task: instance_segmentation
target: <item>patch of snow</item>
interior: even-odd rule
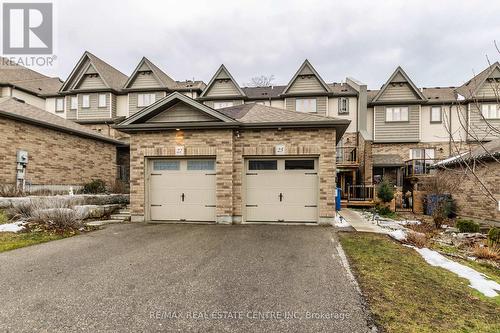
[[[405,231],[401,230],[396,230],[389,232],[388,235],[393,238],[399,241],[402,241],[406,239],[407,235]]]
[[[416,220],[403,220],[399,221],[394,221],[397,223],[401,225],[420,225],[421,223],[420,221]]]
[[[350,227],[350,225],[340,214],[336,214],[335,219],[335,223],[333,224],[337,227],[343,228]]]
[[[469,280],[471,288],[475,289],[482,293],[488,297],[493,297],[498,296],[497,291],[500,291],[500,284],[494,281],[487,279],[487,276],[471,268],[451,260],[447,258],[435,251],[425,248],[420,249],[416,248],[415,249],[430,265],[444,268],[454,273],[463,278]]]
[[[24,225],[23,227],[24,222],[20,221],[22,222],[17,222],[5,224],[0,224],[0,232],[13,232],[15,233],[24,229]]]

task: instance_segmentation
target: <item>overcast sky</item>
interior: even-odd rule
[[[310,60],[326,82],[341,82],[347,76],[356,77],[374,90],[383,84],[398,65],[403,67],[417,85],[430,87],[459,85],[487,66],[486,55],[493,62],[500,58],[493,44],[495,38],[500,45],[500,1],[298,1],[294,0],[278,1],[269,0],[253,1],[231,0],[186,1],[114,0],[55,0],[58,67],[45,72],[65,79],[83,52],[87,49],[129,76],[142,56],[146,56],[176,80],[195,79],[208,81],[221,63],[225,64],[240,85],[245,85],[254,75],[275,75],[274,84],[286,84],[306,57]]]

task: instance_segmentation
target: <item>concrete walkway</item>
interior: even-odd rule
[[[380,227],[375,224],[366,221],[358,212],[351,209],[346,208],[342,208],[342,209],[339,213],[356,231],[361,232],[384,233],[389,232],[385,229]]]

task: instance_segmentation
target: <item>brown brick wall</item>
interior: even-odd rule
[[[470,172],[466,173],[460,167],[450,168],[446,170],[440,170],[437,175],[439,177],[450,177],[457,180],[455,181],[461,185],[457,189],[453,191],[452,196],[456,201],[459,216],[470,217],[482,220],[500,222],[500,213],[498,210],[498,202],[500,199],[500,163],[492,161],[480,164],[477,164],[475,171],[477,178]],[[477,179],[478,177],[486,188],[482,187]],[[494,198],[487,194],[487,190],[491,193]]]
[[[29,156],[29,160],[25,179],[33,184],[74,185],[83,184],[95,178],[103,179],[109,184],[113,184],[116,177],[116,149],[115,145],[92,139],[77,136],[4,118],[0,118],[0,174],[0,183],[15,183],[16,175],[16,150],[26,150]]]
[[[185,152],[185,157],[194,156],[216,156],[217,169],[216,184],[216,212],[218,221],[240,221],[243,214],[243,188],[244,160],[245,156],[273,156],[275,144],[285,144],[287,155],[302,156],[319,156],[319,179],[320,185],[319,192],[319,213],[320,219],[328,219],[334,217],[335,159],[335,129],[324,129],[298,130],[288,129],[286,130],[241,130],[237,132],[230,130],[194,130],[151,132],[142,132],[133,134],[131,138],[131,210],[135,220],[141,220],[145,213],[144,201],[145,197],[145,182],[144,177],[145,157],[175,156],[175,146],[180,145],[184,146]]]
[[[130,137],[128,134],[124,133],[113,128],[111,124],[80,124],[83,126],[93,130],[99,133],[110,137],[116,139],[121,140],[126,139]]]

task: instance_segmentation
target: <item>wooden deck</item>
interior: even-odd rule
[[[341,207],[371,207],[375,206],[375,202],[373,201],[360,201],[354,200],[356,201],[350,200],[351,201],[345,200],[341,200]]]

